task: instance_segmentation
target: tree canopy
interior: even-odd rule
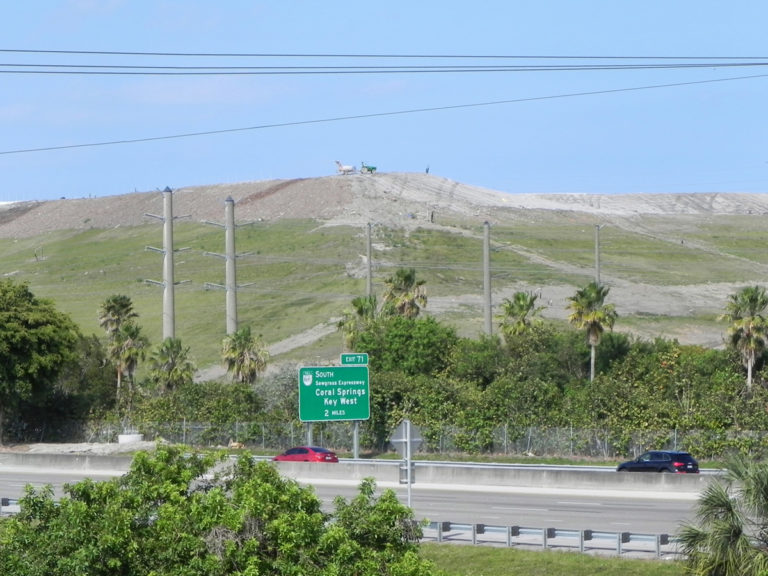
[[[513,296],[512,299],[506,298],[502,301],[499,326],[502,333],[506,338],[522,334],[533,327],[540,325],[542,321],[539,315],[544,308],[535,306],[539,296],[530,292],[517,291]]]
[[[410,317],[397,315],[384,317],[371,324],[367,330],[359,334],[354,343],[354,351],[369,353],[371,368],[375,370],[400,370],[409,374],[433,374],[443,370],[446,366],[452,350],[458,338],[454,329],[441,324],[431,317]]]
[[[150,359],[150,370],[149,379],[159,387],[161,391],[170,391],[192,381],[195,373],[196,367],[190,356],[190,348],[184,346],[179,338],[168,337],[152,353]]]
[[[682,548],[686,555],[689,573],[704,576],[762,576],[768,573],[768,493],[768,467],[765,462],[757,462],[750,458],[733,456],[728,463],[726,476],[706,487],[700,497],[696,509],[696,521],[686,524],[680,534]]]
[[[222,343],[222,359],[234,381],[242,383],[253,383],[259,374],[265,370],[269,357],[269,353],[260,336],[253,335],[250,326],[244,326],[226,337]]]
[[[768,296],[765,289],[759,286],[746,286],[736,293],[730,295],[724,313],[720,318],[726,320],[730,323],[728,328],[729,344],[741,353],[743,363],[747,370],[747,388],[751,391],[753,376],[753,369],[766,347],[768,336]]]
[[[591,350],[590,373],[590,380],[594,380],[595,374],[595,360],[596,348],[599,344],[602,335],[606,328],[612,329],[614,325],[617,315],[614,305],[604,303],[610,289],[593,281],[576,292],[574,296],[570,297],[568,306],[570,311],[569,321],[581,329],[585,329]]]
[[[386,279],[382,305],[382,313],[386,315],[399,315],[409,318],[416,318],[422,309],[426,307],[428,301],[425,284],[426,280],[417,280],[415,268],[406,269],[402,268],[397,270],[394,275]]]
[[[49,394],[64,366],[74,358],[80,336],[79,330],[69,316],[57,310],[51,301],[35,297],[26,285],[9,280],[0,280],[0,440],[1,444],[5,421],[16,413],[21,402],[43,397]]]
[[[65,487],[65,496],[54,503],[51,488],[29,488],[20,503],[21,513],[6,522],[0,534],[0,573],[18,576],[221,576],[234,575],[337,576],[351,574],[362,576],[430,576],[438,573],[432,564],[417,555],[421,528],[414,523],[412,510],[400,504],[391,489],[377,496],[372,479],[361,482],[359,495],[348,502],[341,497],[335,501],[335,512],[326,512],[312,489],[280,476],[273,464],[243,456],[233,463],[212,455],[186,454],[173,447],[159,447],[154,454],[138,453],[127,475],[104,482],[87,480]],[[205,475],[211,470],[218,470],[211,478]]]

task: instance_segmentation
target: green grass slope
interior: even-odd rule
[[[675,208],[638,211],[638,197],[625,199],[635,208],[619,209],[621,198],[611,198],[611,210],[597,210],[546,200],[507,196],[526,206],[510,206],[506,198],[485,197],[474,189],[461,197],[459,185],[439,180],[416,180],[410,189],[407,177],[382,175],[378,180],[340,177],[257,186],[255,192],[240,191],[236,206],[239,225],[236,230],[239,323],[250,325],[281,358],[302,361],[333,360],[341,351],[341,336],[333,327],[354,297],[365,293],[367,228],[371,223],[373,288],[380,295],[386,278],[398,267],[416,268],[418,278],[426,280],[429,298],[427,312],[457,327],[462,335],[477,336],[483,329],[483,221],[490,221],[493,306],[520,289],[540,292],[545,317],[565,323],[567,298],[595,277],[595,225],[600,225],[600,280],[611,288],[609,299],[620,313],[616,328],[646,337],[662,336],[712,346],[720,345],[724,327],[715,321],[729,294],[743,285],[762,282],[768,272],[768,253],[763,249],[768,229],[763,216],[730,207],[722,212],[681,210],[679,198]],[[159,193],[113,197],[116,208],[110,211],[107,199],[56,201],[1,214],[0,221],[0,269],[5,276],[29,283],[34,294],[53,300],[59,309],[70,314],[86,333],[99,333],[98,305],[113,293],[131,296],[140,321],[153,344],[162,340],[162,287],[148,281],[162,281],[162,255],[146,247],[162,248],[162,225],[135,215],[149,204],[157,214]],[[234,190],[226,187],[221,190],[206,189],[178,199],[198,212],[174,222],[176,335],[188,346],[200,367],[217,364],[225,327],[225,292],[211,285],[224,285],[225,261],[215,255],[224,252],[224,231],[201,220],[222,209],[221,195]],[[324,218],[294,217],[313,201]],[[426,183],[434,187],[436,197],[420,198]],[[99,223],[102,212],[110,214],[109,226]],[[129,209],[131,196],[139,203]],[[119,224],[121,211],[127,224]]]

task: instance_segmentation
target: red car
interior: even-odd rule
[[[333,451],[317,446],[301,446],[289,449],[273,458],[273,460],[278,461],[307,462],[321,462],[336,463],[339,461],[337,456]]]

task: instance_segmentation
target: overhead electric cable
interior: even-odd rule
[[[642,56],[634,55],[630,56],[614,55],[609,56],[601,55],[530,55],[488,54],[381,54],[329,53],[231,53],[128,51],[66,50],[14,49],[0,49],[0,53],[39,54],[94,55],[188,57],[252,57],[263,58],[267,57],[282,58],[398,58],[407,59],[411,58],[458,59],[553,59],[634,60],[640,59],[649,60],[660,60],[671,59],[688,60],[767,59],[768,56],[654,56],[648,55]]]
[[[86,143],[0,151],[0,155],[6,155],[113,145],[138,143],[249,131],[273,128],[316,124],[421,113],[491,106],[566,98],[617,93],[675,87],[761,78],[768,77],[768,74],[724,78],[611,89],[522,98],[476,103],[428,107],[405,110],[374,113],[267,124],[245,127],[194,132],[170,135]]]
[[[490,65],[446,65],[380,66],[169,66],[70,64],[34,64],[0,63],[0,74],[69,75],[181,76],[222,75],[322,75],[460,73],[499,73],[522,72],[646,70],[665,70],[711,68],[759,67],[768,66],[767,61],[731,62],[640,64],[540,65],[512,66]]]

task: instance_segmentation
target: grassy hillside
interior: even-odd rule
[[[609,286],[620,316],[616,329],[682,338],[695,331],[716,334],[723,328],[714,322],[729,288],[761,281],[765,276],[768,254],[760,248],[767,229],[758,218],[751,216],[722,216],[707,218],[677,215],[637,218],[628,225],[618,221],[600,230],[601,278]],[[281,219],[237,227],[239,323],[247,323],[271,345],[317,325],[337,320],[354,296],[365,294],[366,227],[351,225],[326,226],[310,219]],[[60,230],[29,238],[0,239],[0,267],[6,275],[29,283],[35,294],[54,300],[58,308],[70,314],[86,333],[100,333],[97,319],[100,302],[113,293],[129,294],[153,344],[162,337],[162,288],[145,280],[162,280],[162,255],[145,247],[162,247],[162,228],[155,223],[137,226],[74,231]],[[456,219],[419,227],[372,226],[374,291],[380,295],[384,280],[398,267],[413,267],[427,283],[432,314],[458,327],[461,333],[472,337],[482,331],[483,256],[483,223]],[[568,296],[594,277],[595,255],[594,215],[555,211],[530,211],[525,217],[491,227],[493,304],[520,288],[541,291],[546,316],[563,321]],[[179,220],[175,225],[176,335],[189,345],[200,366],[217,363],[220,343],[225,333],[225,296],[222,290],[206,289],[206,283],[224,284],[224,260],[208,254],[224,252],[224,234],[221,228]],[[287,354],[296,360],[334,359],[340,351],[341,335],[335,333]],[[709,295],[706,287],[724,283]]]
[[[566,323],[568,298],[596,276],[596,225],[599,229],[600,278],[620,316],[615,328],[649,338],[660,336],[691,344],[721,346],[724,326],[716,321],[730,295],[746,284],[762,283],[768,275],[767,195],[717,194],[600,196],[592,195],[512,195],[471,187],[427,174],[394,174],[271,181],[186,188],[173,192],[174,214],[190,216],[174,220],[176,331],[202,367],[218,364],[220,343],[225,334],[225,292],[205,285],[224,284],[225,261],[211,254],[224,252],[224,229],[202,222],[221,221],[224,198],[235,200],[237,253],[239,321],[261,334],[280,360],[312,361],[338,358],[342,339],[334,326],[354,297],[366,292],[366,229],[371,223],[374,293],[381,294],[385,279],[399,267],[412,267],[427,283],[430,314],[457,327],[462,336],[477,336],[483,329],[483,283],[484,221],[490,221],[493,306],[520,289],[539,293],[545,319]],[[35,294],[52,299],[88,333],[99,333],[98,307],[110,294],[126,294],[132,298],[146,332],[154,344],[162,338],[162,287],[146,281],[161,281],[163,256],[146,247],[162,248],[162,224],[145,216],[164,212],[162,193],[139,193],[120,196],[0,206],[0,272],[28,283]]]

